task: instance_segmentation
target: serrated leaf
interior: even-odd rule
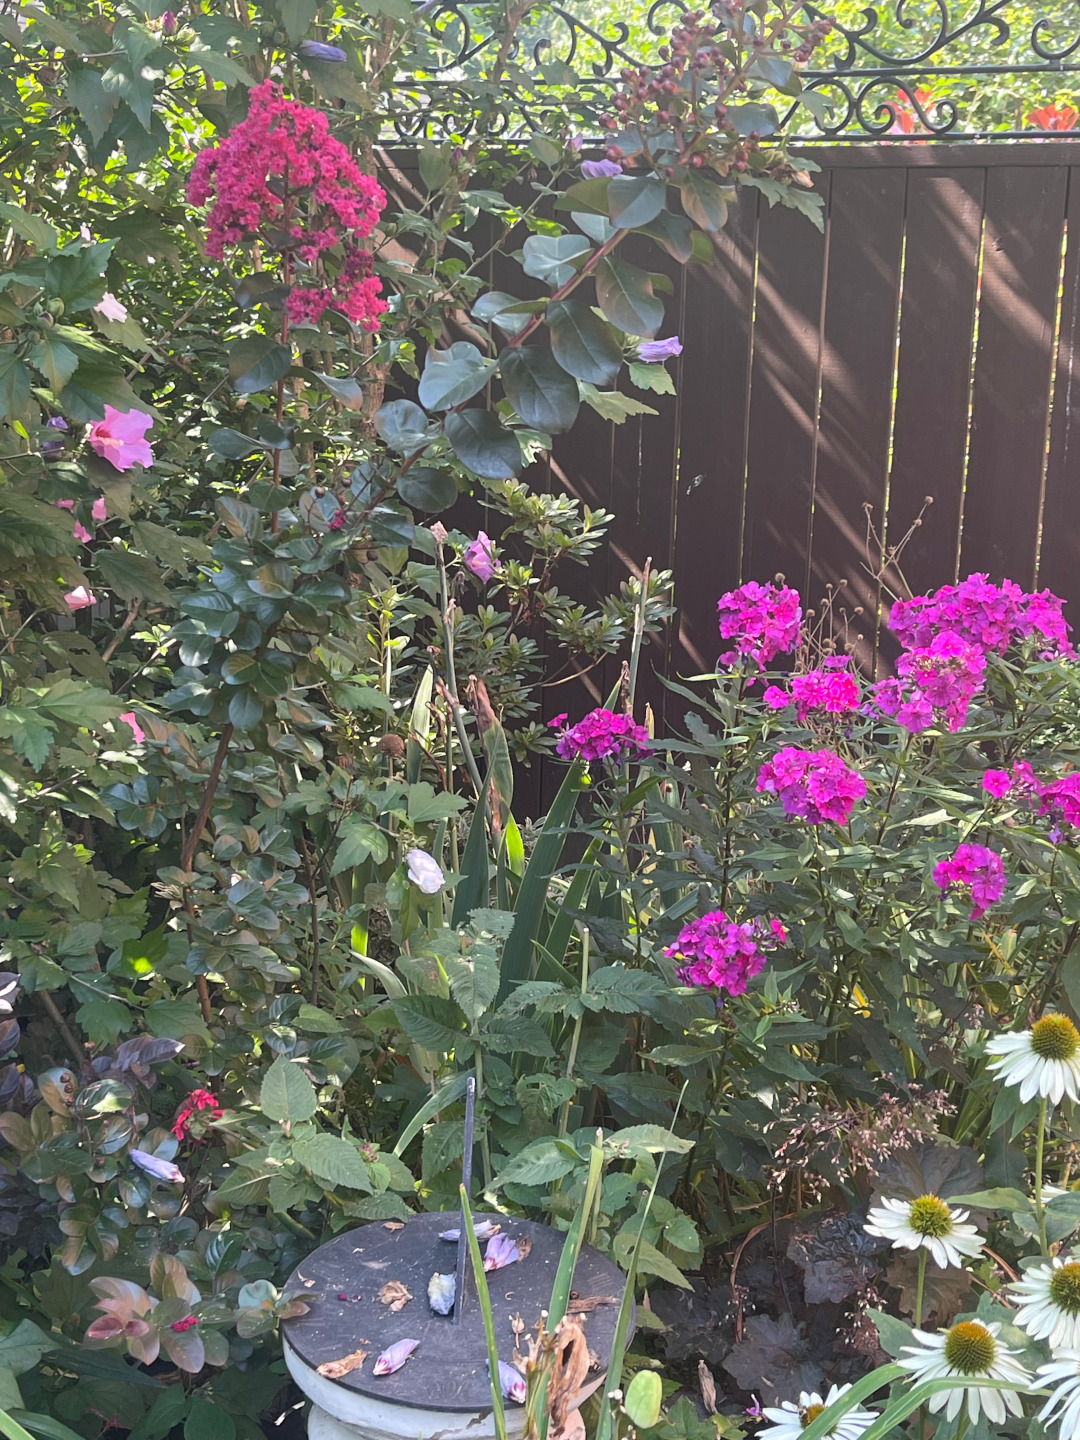
[[[40,250],[55,249],[59,239],[57,230],[42,216],[25,210],[12,202],[0,202],[0,214],[11,226],[15,233]]]
[[[295,1159],[319,1179],[332,1186],[342,1185],[369,1193],[374,1189],[367,1165],[355,1146],[341,1137],[323,1133],[306,1140],[294,1142],[292,1152]]]
[[[499,984],[499,967],[493,950],[485,945],[473,944],[463,956],[446,956],[443,961],[452,995],[469,1021],[476,1022],[491,1005],[497,995]]]
[[[298,1065],[278,1054],[264,1078],[260,1093],[260,1109],[267,1118],[276,1122],[294,1124],[311,1119],[318,1107],[315,1087]]]
[[[584,1162],[576,1160],[563,1149],[558,1147],[554,1140],[545,1138],[531,1143],[511,1158],[495,1180],[495,1188],[508,1184],[525,1185],[545,1185],[568,1174]]]
[[[401,1027],[413,1042],[425,1048],[440,1051],[450,1051],[464,1039],[465,1019],[456,1002],[439,996],[425,995],[402,996],[393,1001],[391,1007]]]
[[[341,822],[338,847],[331,871],[331,877],[356,866],[373,856],[377,864],[383,863],[387,858],[389,851],[389,839],[385,832],[373,823],[359,816],[350,815]]]
[[[620,424],[633,415],[655,415],[659,412],[635,398],[616,391],[597,391],[592,385],[583,384],[583,391],[585,402],[605,419]]]

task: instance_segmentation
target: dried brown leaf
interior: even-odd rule
[[[403,1283],[398,1281],[388,1281],[382,1288],[379,1293],[380,1302],[389,1307],[392,1313],[400,1312],[413,1297],[411,1293]]]
[[[566,1432],[572,1405],[576,1402],[590,1370],[590,1355],[584,1332],[579,1323],[567,1315],[557,1326],[553,1336],[553,1361],[548,1391],[553,1436],[559,1436]]]
[[[317,1367],[317,1373],[321,1376],[332,1379],[339,1379],[352,1372],[361,1368],[369,1351],[362,1349],[358,1349],[337,1360],[325,1362]]]
[[[405,1223],[396,1221],[388,1221],[384,1223],[383,1228],[392,1231],[397,1231],[405,1228]]]
[[[619,1297],[611,1296],[594,1296],[571,1299],[568,1303],[566,1313],[571,1315],[580,1314],[588,1314],[600,1306],[619,1303]]]
[[[701,1359],[698,1366],[699,1384],[702,1398],[707,1414],[714,1415],[716,1411],[716,1391],[714,1378],[705,1360]]]

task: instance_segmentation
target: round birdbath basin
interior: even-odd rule
[[[342,1234],[312,1253],[290,1276],[288,1290],[306,1299],[308,1312],[281,1322],[285,1359],[293,1379],[314,1404],[307,1426],[312,1440],[485,1440],[494,1435],[485,1334],[471,1266],[466,1266],[465,1298],[460,1323],[431,1311],[427,1286],[432,1273],[453,1274],[458,1245],[439,1239],[440,1232],[458,1228],[458,1212],[418,1214],[407,1222],[375,1222]],[[565,1238],[564,1233],[539,1223],[488,1215],[512,1240],[528,1243],[523,1259],[487,1274],[500,1359],[512,1364],[517,1331],[522,1354],[548,1305]],[[603,1380],[625,1282],[622,1272],[594,1249],[583,1246],[575,1273],[569,1310],[582,1326],[590,1349],[599,1360],[579,1396],[582,1400]],[[381,1353],[405,1338],[420,1342],[404,1366],[391,1375],[375,1376],[374,1363]],[[523,1407],[508,1399],[504,1408],[511,1433],[523,1429]],[[334,1376],[335,1363],[363,1349],[367,1356],[346,1373]],[[396,1310],[381,1297],[389,1284],[400,1299],[400,1286],[412,1296]]]

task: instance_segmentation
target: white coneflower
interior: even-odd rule
[[[987,1053],[996,1057],[987,1068],[1007,1085],[1020,1087],[1020,1098],[1023,1103],[1037,1097],[1059,1104],[1065,1095],[1075,1102],[1080,1098],[1080,1032],[1067,1016],[1053,1014],[1038,1020],[1029,1031],[1015,1032],[994,1037],[987,1043]]]
[[[869,1234],[890,1240],[894,1247],[910,1250],[926,1249],[939,1267],[962,1266],[962,1256],[976,1256],[981,1252],[983,1243],[973,1225],[965,1224],[969,1212],[952,1208],[936,1195],[927,1194],[910,1201],[888,1198],[869,1210],[865,1229]]]
[[[1011,1295],[1018,1305],[1016,1323],[1035,1339],[1046,1339],[1053,1353],[1063,1348],[1080,1350],[1080,1261],[1055,1257],[1052,1261],[1027,1269],[1022,1279],[1009,1287]]]
[[[1080,1432],[1080,1350],[1067,1348],[1060,1351],[1051,1362],[1038,1367],[1037,1374],[1040,1385],[1044,1387],[1055,1387],[1037,1417],[1044,1424],[1050,1420],[1057,1419],[1059,1440],[1076,1440]]]
[[[1003,1424],[1007,1412],[1020,1417],[1023,1409],[1017,1391],[1027,1389],[1030,1381],[1029,1373],[1013,1358],[1014,1354],[996,1339],[1000,1324],[987,1325],[977,1321],[962,1321],[945,1330],[932,1334],[916,1329],[913,1333],[919,1345],[902,1347],[900,1365],[912,1373],[914,1380],[923,1381],[949,1378],[965,1381],[965,1385],[941,1391],[929,1400],[929,1410],[934,1413],[944,1410],[947,1420],[954,1420],[965,1404],[970,1424],[977,1424],[981,1409],[992,1423]],[[1017,1390],[985,1388],[979,1383],[989,1380],[1001,1381],[1015,1385]]]
[[[786,1400],[778,1407],[764,1407],[761,1413],[772,1423],[758,1432],[756,1440],[799,1440],[802,1431],[851,1388],[850,1384],[839,1386],[833,1385],[824,1400],[816,1393],[802,1391],[797,1404]],[[827,1440],[856,1440],[877,1417],[877,1413],[854,1406],[832,1425],[826,1433]]]

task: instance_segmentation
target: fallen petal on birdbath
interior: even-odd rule
[[[514,1367],[499,1359],[498,1366],[500,1389],[503,1396],[516,1402],[523,1404],[526,1398],[526,1380]]]
[[[361,1368],[369,1352],[363,1349],[359,1349],[337,1360],[326,1362],[317,1367],[317,1373],[321,1376],[333,1379],[339,1379],[355,1370]]]
[[[474,1222],[474,1232],[478,1240],[487,1240],[499,1232],[501,1228],[499,1224],[486,1219]],[[459,1227],[440,1233],[440,1239],[450,1242],[458,1242],[461,1232]]]
[[[413,1339],[404,1339],[397,1342],[379,1355],[373,1366],[373,1375],[378,1376],[384,1376],[394,1373],[403,1367],[412,1354],[419,1347],[420,1341]]]
[[[507,1235],[501,1233],[492,1237],[487,1246],[484,1259],[484,1270],[489,1272],[503,1268],[522,1259],[522,1253],[519,1244]]]
[[[388,1306],[393,1313],[397,1313],[413,1298],[410,1292],[404,1284],[398,1281],[390,1281],[383,1286],[379,1293],[380,1302]]]

